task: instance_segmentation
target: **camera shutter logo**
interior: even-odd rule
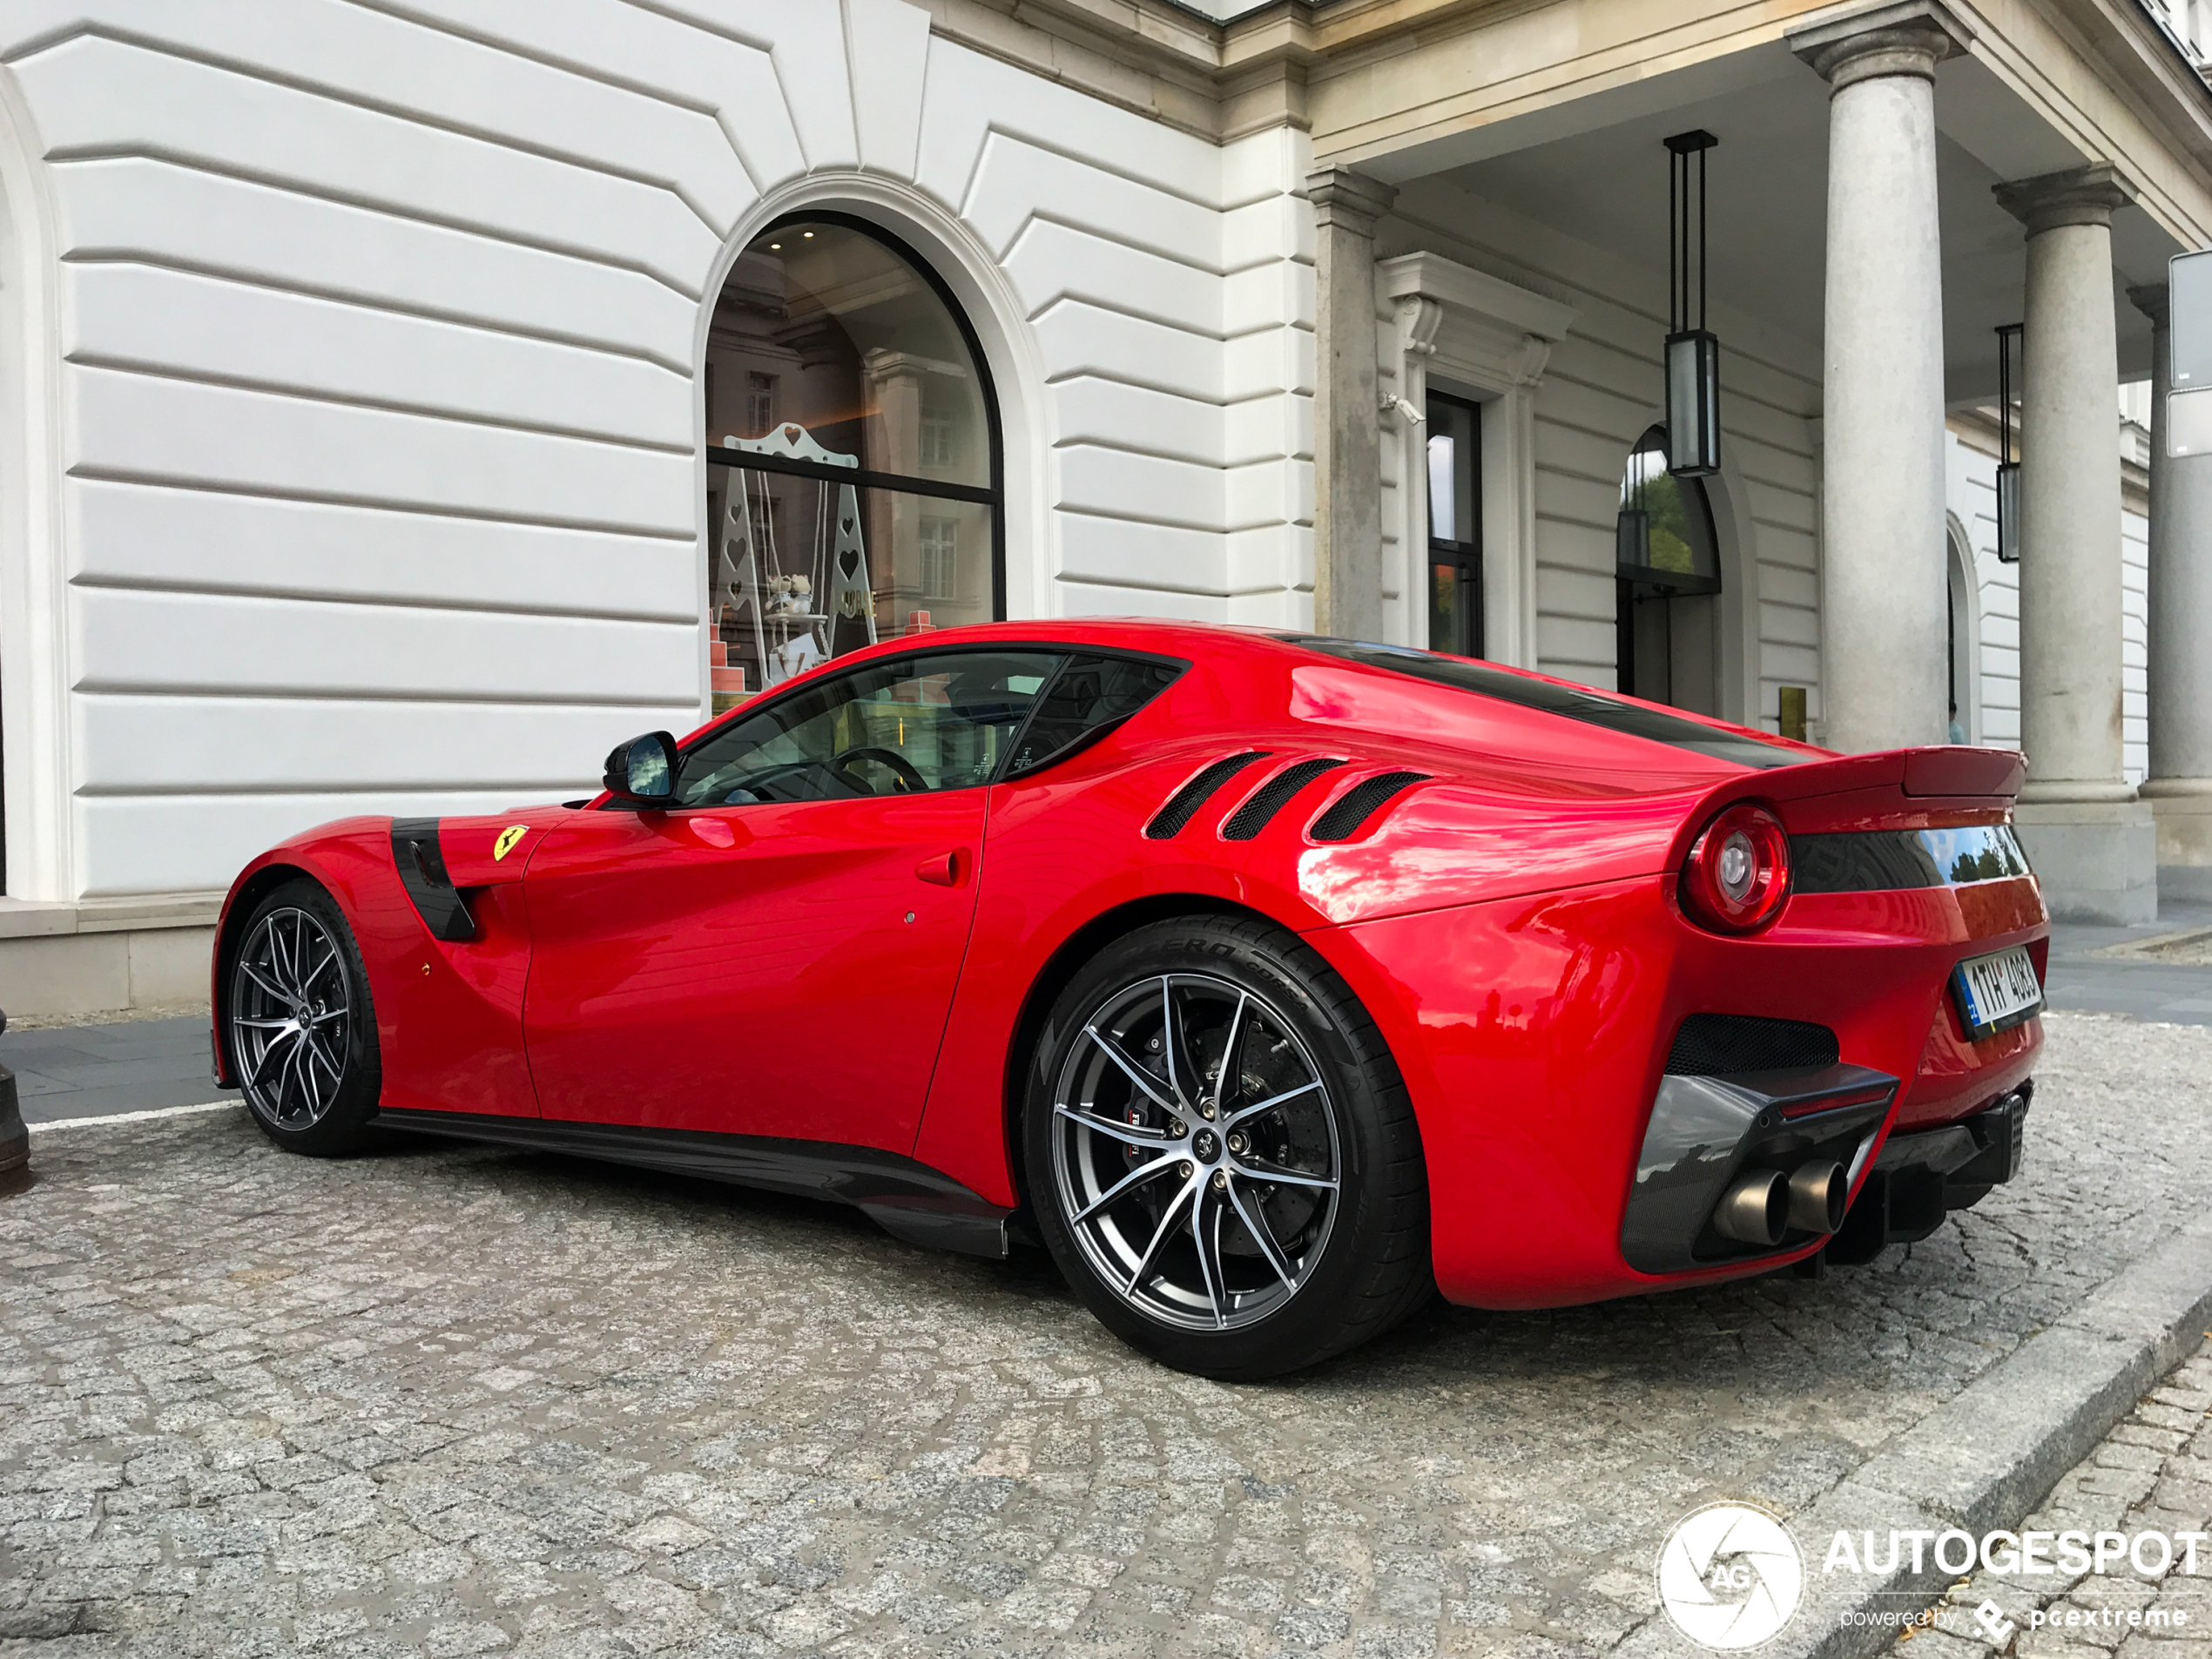
[[[1718,1651],[1749,1649],[1769,1641],[1788,1623],[1798,1607],[1804,1585],[1804,1563],[1793,1537],[1777,1517],[1756,1507],[1723,1501],[1695,1511],[1676,1526],[1662,1548],[1656,1569],[1657,1591],[1662,1607],[1678,1631],[1698,1645]]]

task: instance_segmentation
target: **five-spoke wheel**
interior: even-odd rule
[[[1380,1036],[1343,982],[1294,937],[1260,922],[1209,917],[1143,928],[1109,946],[1066,987],[1048,1022],[1033,1069],[1025,1123],[1030,1201],[1046,1239],[1073,1285],[1109,1328],[1168,1362],[1217,1376],[1257,1378],[1306,1365],[1386,1328],[1427,1294],[1426,1180],[1410,1107]]]

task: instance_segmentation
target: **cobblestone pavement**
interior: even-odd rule
[[[1286,1383],[1230,1387],[1163,1372],[1129,1353],[1075,1306],[1039,1256],[988,1264],[900,1246],[849,1212],[548,1157],[435,1144],[334,1163],[280,1156],[235,1111],[37,1134],[38,1184],[0,1211],[0,1632],[40,1655],[337,1653],[1508,1654],[1525,1659],[1607,1649],[1656,1614],[1650,1568],[1664,1532],[1697,1502],[1726,1495],[1796,1511],[2160,1239],[2212,1190],[2212,1030],[2054,1015],[2025,1176],[1924,1244],[1817,1283],[1791,1277],[1554,1313],[1500,1315],[1438,1306],[1381,1343]]]
[[[2106,1573],[1995,1574],[1983,1570],[1959,1581],[1932,1613],[1932,1622],[1892,1645],[1905,1659],[1988,1659],[1996,1653],[2066,1659],[2194,1659],[2212,1653],[2212,1541],[2197,1542],[2194,1574],[2187,1572],[2187,1554],[2155,1575],[2138,1572],[2116,1553]],[[2120,1534],[2132,1543],[2140,1534],[2212,1533],[2212,1340],[2141,1400],[2134,1413],[2064,1478],[2021,1530]],[[2142,1547],[2144,1565],[2156,1568],[2163,1557],[2158,1545]],[[2057,1566],[2055,1547],[2038,1552]]]

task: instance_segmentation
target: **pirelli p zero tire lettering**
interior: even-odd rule
[[[1213,917],[1149,925],[1110,944],[1079,972],[1055,1004],[1030,1062],[1023,1114],[1024,1168],[1039,1229],[1065,1278],[1100,1320],[1136,1347],[1177,1368],[1229,1379],[1260,1379],[1309,1366],[1386,1331],[1431,1296],[1426,1176],[1417,1129],[1402,1081],[1373,1023],[1337,974],[1292,934],[1259,921]]]
[[[303,878],[285,882],[259,901],[239,930],[226,986],[224,1029],[232,1064],[252,1116],[271,1140],[286,1150],[312,1156],[341,1156],[366,1143],[381,1092],[381,1069],[374,1015],[367,974],[350,928],[334,901],[317,882]]]

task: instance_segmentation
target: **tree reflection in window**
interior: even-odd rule
[[[1677,478],[1667,471],[1665,428],[1655,425],[1645,433],[1628,459],[1622,482],[1616,534],[1616,558],[1624,579],[1648,581],[1678,592],[1710,592],[1719,588],[1717,550],[1711,510],[1701,480]]]

